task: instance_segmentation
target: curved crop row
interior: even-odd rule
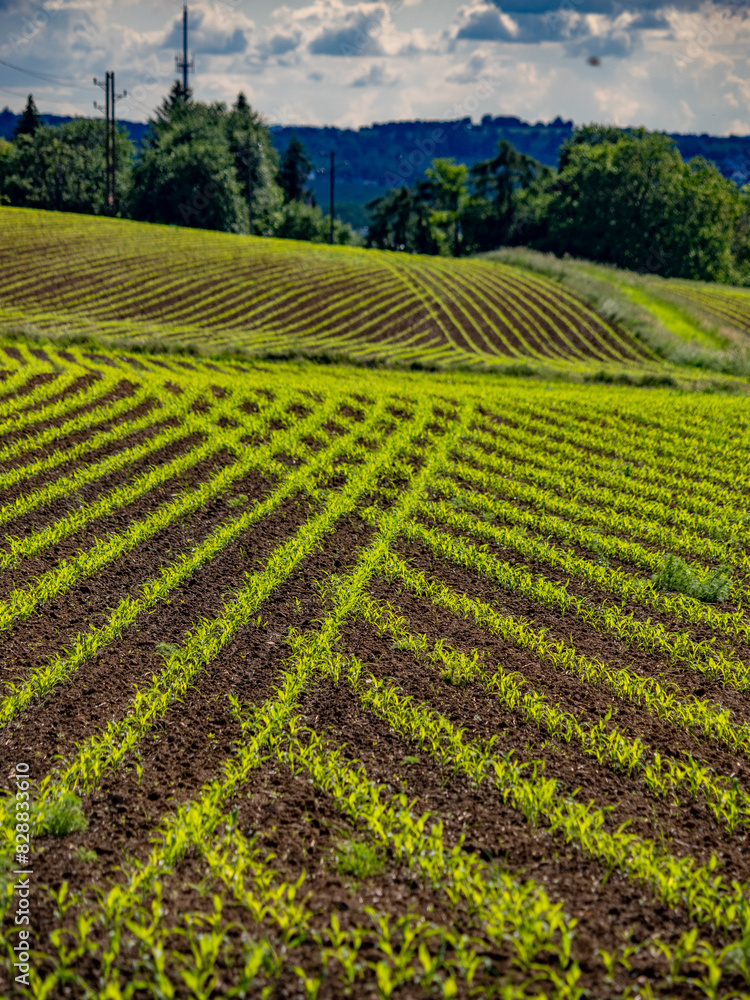
[[[342,247],[313,246],[287,241],[229,237],[98,219],[44,213],[0,208],[0,257],[7,272],[0,295],[0,324],[26,320],[44,331],[59,323],[103,338],[169,335],[189,342],[206,331],[209,343],[233,343],[253,351],[290,349],[349,353],[358,356],[387,342],[390,360],[413,361],[400,345],[417,333],[446,348],[446,356],[432,355],[433,362],[493,365],[508,359],[528,357],[563,363],[639,363],[652,358],[632,337],[595,314],[585,304],[547,279],[483,261],[451,261]],[[100,258],[102,227],[107,230],[106,260]]]

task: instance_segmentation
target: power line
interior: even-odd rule
[[[7,87],[0,87],[0,93],[6,94],[17,98],[22,99],[28,96],[28,91],[24,89],[18,88],[14,90]],[[56,100],[53,98],[44,97],[45,104],[50,104],[69,107],[71,102],[68,100]],[[56,117],[73,117],[72,113],[70,116],[64,115],[60,115]],[[40,117],[44,117],[43,113]]]
[[[335,240],[335,193],[336,171],[336,155],[333,149],[327,154],[321,151],[319,155],[326,155],[330,156],[329,179],[330,226],[329,240],[332,245]],[[349,161],[344,161],[344,166],[348,165]]]
[[[57,79],[44,74],[37,73],[9,62],[0,58],[0,64],[19,72],[55,85],[81,90],[87,89],[74,83]]]

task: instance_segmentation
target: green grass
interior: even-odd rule
[[[380,874],[384,868],[384,860],[373,846],[359,841],[352,841],[339,845],[337,850],[336,869],[340,874],[352,877],[359,880],[365,879]]]
[[[689,344],[695,344],[711,349],[724,349],[727,345],[726,339],[702,327],[695,318],[691,317],[687,311],[661,298],[637,284],[637,277],[628,275],[628,279],[619,277],[618,272],[605,268],[596,268],[582,264],[580,270],[602,280],[610,282],[622,293],[635,303],[647,310],[675,336]]]
[[[658,589],[670,592],[678,592],[708,603],[718,603],[728,600],[731,589],[731,580],[729,576],[729,567],[724,565],[710,571],[704,577],[699,577],[682,558],[669,554],[658,570],[652,577],[652,581]]]
[[[66,792],[46,809],[40,825],[39,834],[60,837],[86,829],[87,821],[84,813],[81,799],[74,792]]]
[[[657,276],[643,275],[585,261],[534,252],[524,248],[506,248],[483,256],[489,260],[535,272],[558,283],[580,298],[605,319],[626,329],[632,336],[664,361],[681,369],[720,373],[746,379],[750,374],[750,341],[739,327],[734,328],[721,316],[679,294],[681,283],[699,289],[704,286],[697,282],[667,282]],[[604,381],[627,380],[629,384],[638,384],[631,373],[616,373],[604,369]]]

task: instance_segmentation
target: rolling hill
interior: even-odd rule
[[[554,282],[529,271],[484,260],[452,260],[282,240],[261,239],[75,215],[4,208],[0,209],[0,262],[4,278],[0,296],[0,331],[23,329],[123,343],[185,348],[210,354],[236,350],[258,356],[295,354],[407,365],[490,368],[526,360],[558,366],[602,364],[641,364],[654,359],[649,349]]]
[[[731,1000],[750,996],[750,617],[750,425],[746,380],[714,384],[740,393],[691,391],[684,367],[657,359],[634,317],[651,316],[673,343],[715,358],[742,348],[748,293],[518,253],[460,261],[235,236],[3,207],[0,211],[0,727],[7,763],[0,789],[0,994],[30,1000],[255,997],[555,1000]],[[295,354],[390,364],[389,368],[259,359]],[[556,378],[495,378],[494,373],[552,375]]]

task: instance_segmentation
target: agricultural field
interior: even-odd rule
[[[103,344],[187,349],[213,355],[240,350],[247,355],[298,355],[430,367],[498,368],[523,361],[561,369],[635,365],[646,371],[661,369],[651,350],[618,325],[607,321],[573,294],[534,272],[483,260],[455,260],[279,240],[261,239],[77,215],[0,207],[0,332],[24,331],[93,339]]]
[[[705,283],[672,280],[664,283],[669,292],[682,299],[688,304],[697,308],[721,327],[737,330],[746,336],[750,333],[750,290]]]
[[[746,397],[656,388],[568,384],[457,373],[385,372],[291,363],[243,363],[15,340],[0,343],[0,600],[3,774],[0,868],[1,996],[111,1000],[158,998],[619,998],[738,998],[750,996],[750,622],[748,618],[750,418]],[[60,279],[36,295],[79,295],[77,281]]]

